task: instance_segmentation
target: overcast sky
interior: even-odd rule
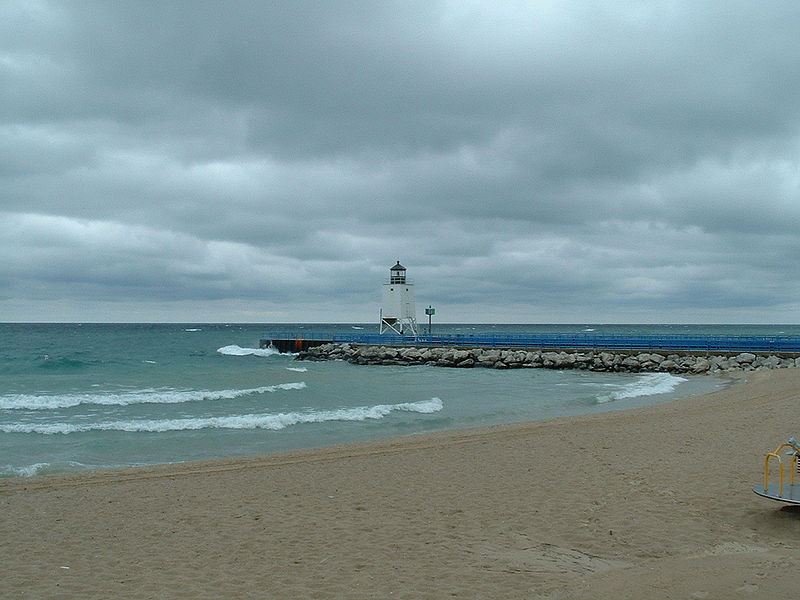
[[[432,303],[440,322],[546,322],[799,323],[800,291],[800,1],[618,1],[354,1],[0,0],[0,321],[377,322],[387,269],[400,259],[415,284],[418,312]]]

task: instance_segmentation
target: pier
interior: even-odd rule
[[[260,340],[261,348],[274,347],[279,351],[295,353],[328,343],[387,346],[520,349],[599,350],[730,352],[793,353],[800,352],[800,336],[720,336],[698,335],[640,335],[634,336],[616,335],[570,334],[529,334],[405,335],[369,333],[347,333],[279,332]]]

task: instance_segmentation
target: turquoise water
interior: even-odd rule
[[[273,331],[321,331],[370,330],[374,325],[98,324],[0,324],[0,476],[13,476],[173,462],[260,453],[439,430],[524,421],[634,407],[709,392],[726,384],[713,377],[680,378],[665,374],[611,374],[580,371],[456,369],[429,367],[360,367],[341,362],[296,362],[292,356],[258,349],[258,340]],[[681,333],[694,326],[514,325],[439,325],[439,332],[483,331],[538,332],[601,331],[605,333]],[[740,335],[800,333],[798,326],[713,326],[688,332]]]

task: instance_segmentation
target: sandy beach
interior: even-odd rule
[[[642,409],[210,462],[0,481],[1,598],[408,598],[594,598],[599,599],[786,598],[799,596],[796,574],[800,565],[800,509],[760,498],[750,488],[762,481],[762,456],[800,430],[797,417],[800,368],[747,374],[748,381],[710,395]]]

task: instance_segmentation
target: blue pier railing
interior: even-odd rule
[[[800,336],[720,336],[698,335],[635,335],[551,334],[471,334],[435,335],[425,334],[413,336],[370,333],[318,333],[276,332],[267,336],[274,340],[290,340],[299,339],[370,345],[399,346],[439,346],[462,347],[594,349],[708,351],[739,352],[800,352]]]

